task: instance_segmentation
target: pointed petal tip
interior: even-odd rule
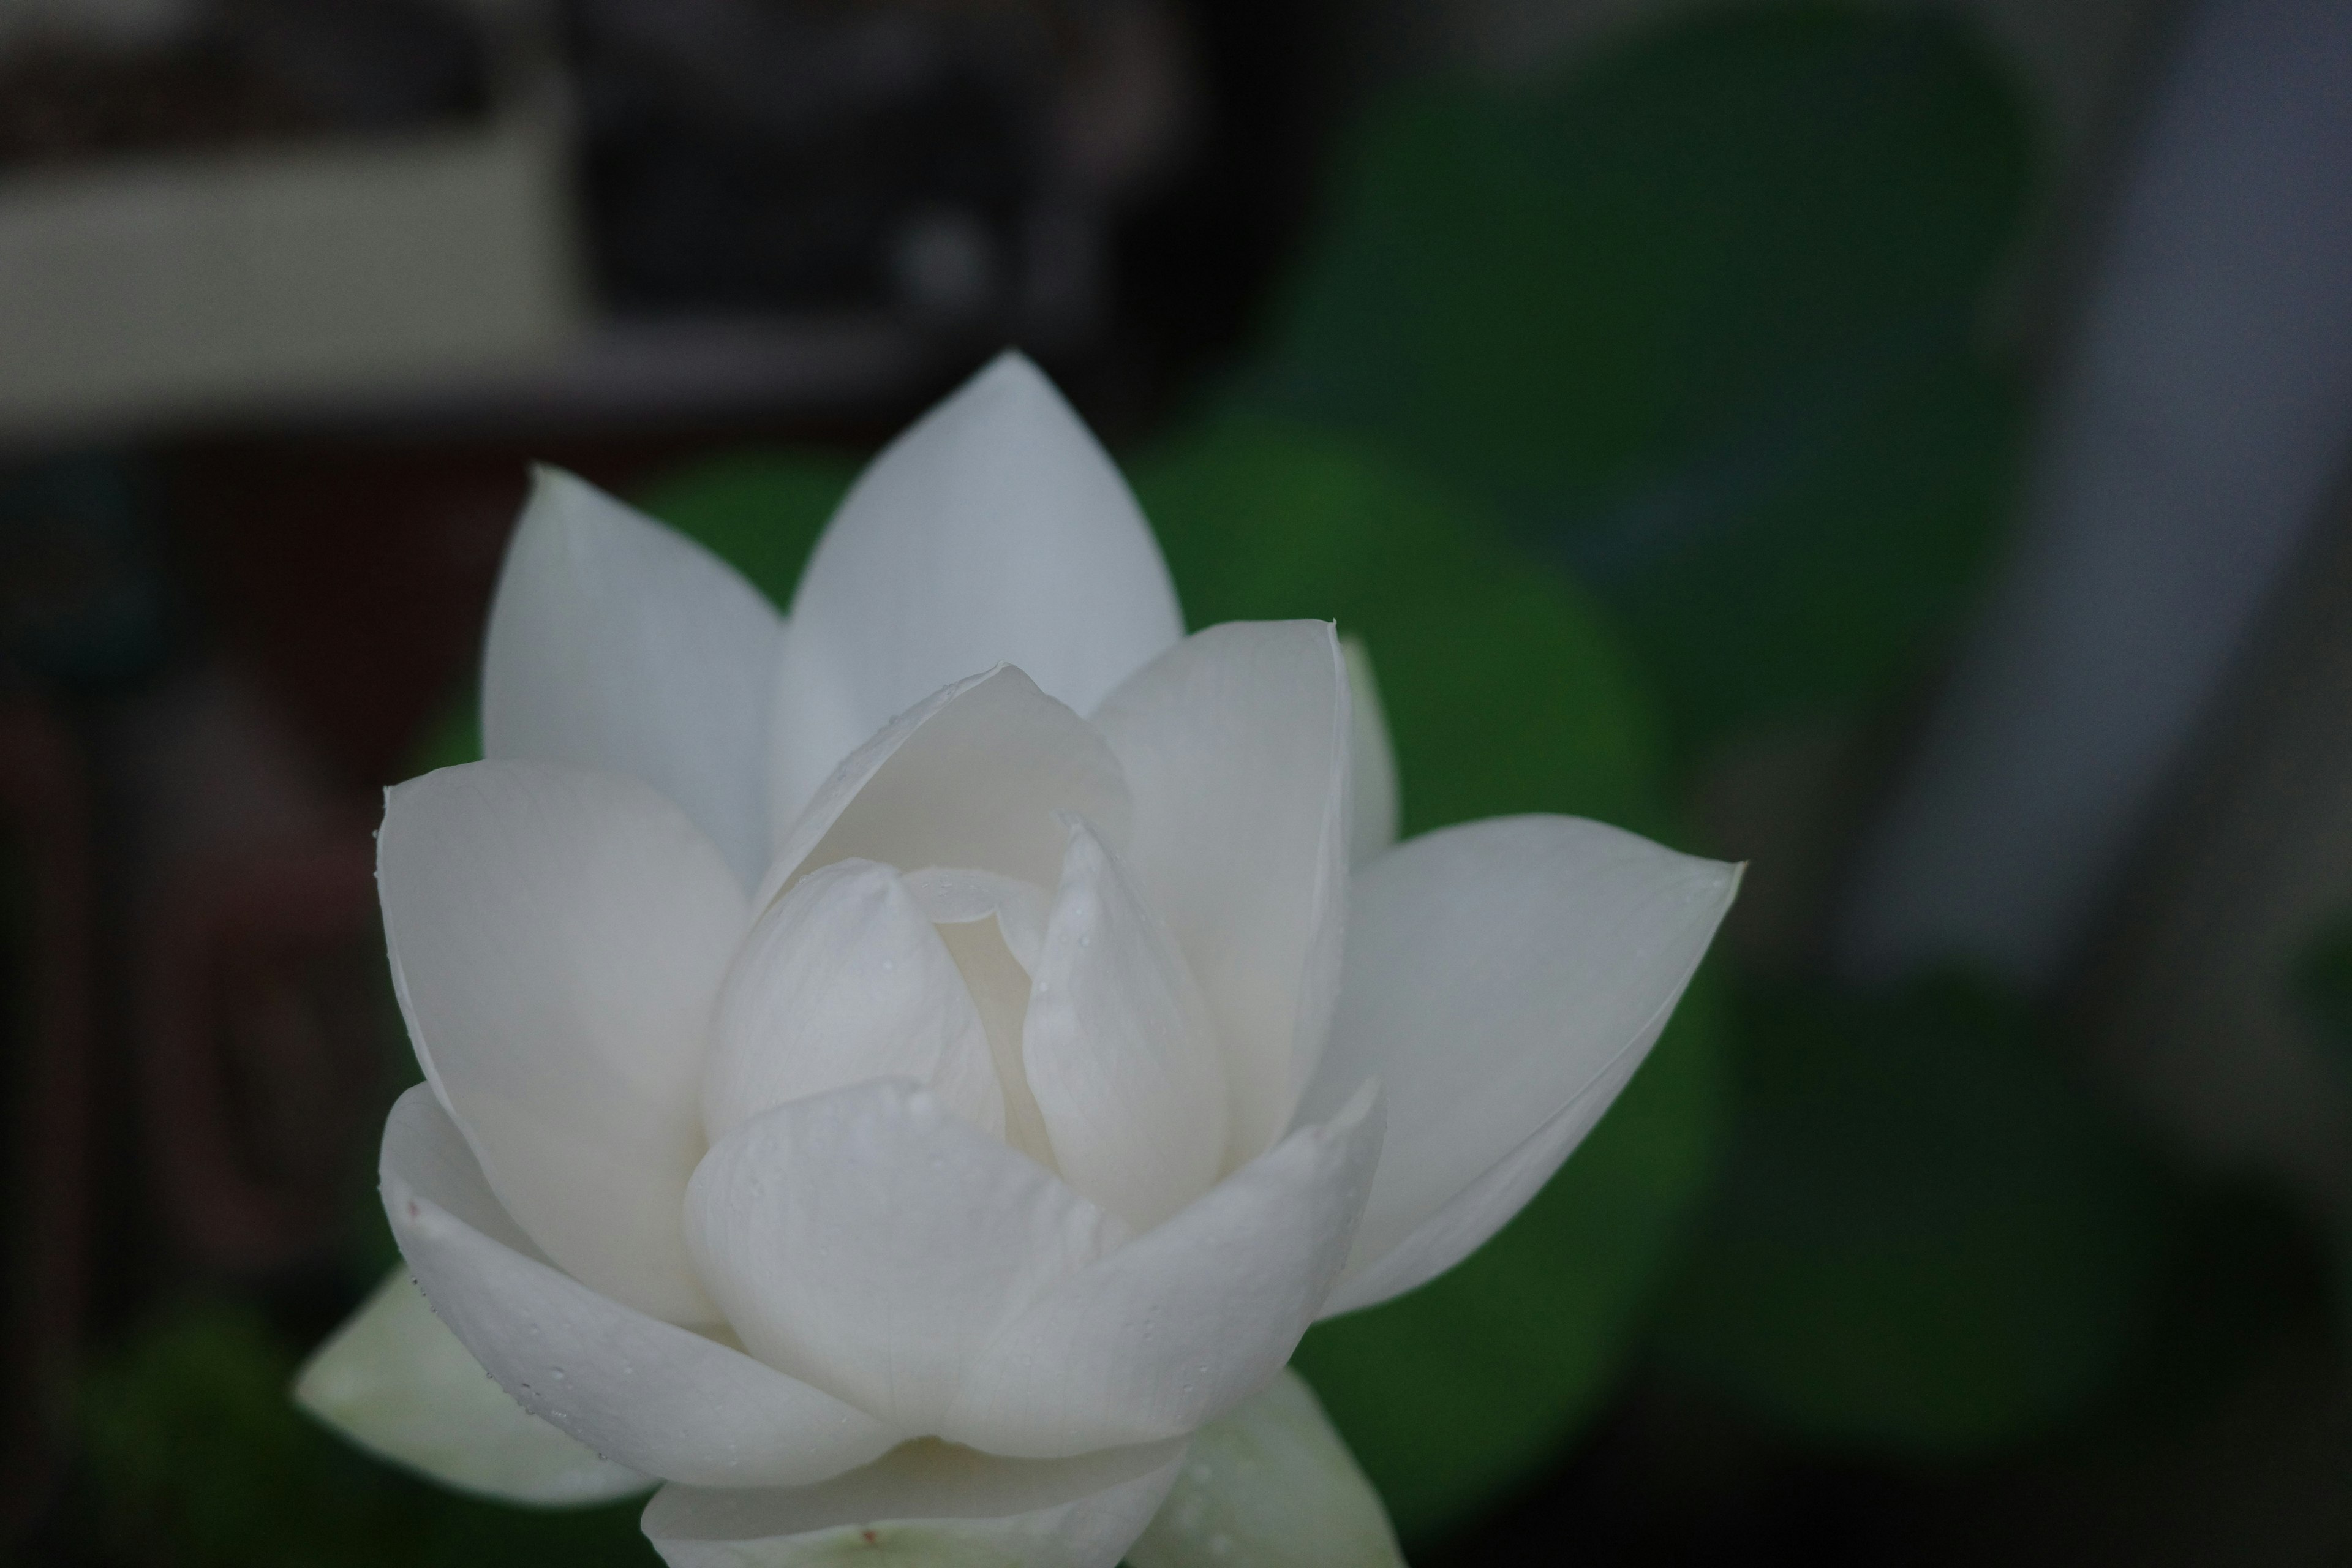
[[[1025,352],[1017,346],[1009,345],[994,355],[976,375],[975,380],[987,377],[1018,378],[1052,386],[1052,380]]]
[[[932,408],[920,423],[928,423],[955,409],[968,416],[975,414],[991,422],[1042,416],[1087,429],[1086,424],[1055,380],[1018,348],[1008,347],[995,355]]]
[[[1394,1121],[1349,1270],[1326,1314],[1381,1301],[1453,1267],[1517,1212],[1599,1119],[1654,1043],[1710,944],[1743,875],[1741,866],[1682,854],[1622,830],[1584,819],[1527,816],[1445,828],[1400,847],[1366,868],[1351,908],[1349,973],[1324,1079],[1308,1092],[1308,1106],[1329,1106],[1377,1070],[1395,1097]]]
[[[583,500],[595,500],[617,506],[622,504],[569,469],[542,461],[533,461],[528,466],[529,486],[520,518],[521,523],[542,518],[552,523],[575,523],[584,518],[583,510],[566,503]]]
[[[1689,861],[1703,900],[1714,906],[1714,919],[1719,922],[1738,898],[1751,862],[1744,860],[1730,863],[1691,856]]]
[[[563,762],[641,776],[677,803],[720,845],[740,880],[754,880],[764,867],[767,835],[765,721],[782,636],[781,617],[758,588],[706,546],[562,468],[539,463],[530,468],[530,489],[505,550],[485,634],[480,693],[481,742],[488,757]]]
[[[891,442],[857,479],[817,543],[793,598],[791,643],[771,722],[779,827],[815,795],[831,769],[895,715],[948,681],[997,660],[1013,660],[1044,690],[1082,714],[1181,635],[1181,615],[1156,542],[1118,468],[1059,390],[1024,356],[1001,354]]]
[[[528,542],[552,534],[555,560],[566,563],[566,570],[579,570],[578,552],[619,546],[642,550],[645,537],[658,536],[664,552],[682,546],[697,556],[710,556],[705,548],[643,510],[566,468],[536,460],[528,466],[529,486],[507,549],[508,567],[501,574],[500,592],[507,590],[506,578]],[[625,563],[626,574],[644,569],[645,561]],[[725,575],[734,575],[732,567],[718,563]]]

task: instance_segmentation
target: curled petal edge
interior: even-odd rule
[[[461,1136],[424,1085],[404,1094],[388,1121],[381,1171],[383,1196],[396,1240],[436,1313],[505,1391],[529,1412],[614,1462],[652,1477],[705,1486],[803,1485],[828,1479],[877,1458],[902,1437],[871,1416],[704,1334],[655,1319],[597,1294],[542,1259],[497,1204]]]
[[[299,1373],[292,1391],[296,1404],[318,1420],[375,1456],[460,1491],[510,1503],[544,1507],[584,1506],[644,1493],[657,1484],[651,1479],[600,1458],[566,1434],[528,1414],[503,1391],[434,1313],[404,1266],[395,1269],[340,1329],[316,1350]]]
[[[645,1531],[669,1568],[815,1568],[849,1560],[996,1568],[1113,1568],[1150,1521],[1177,1478],[1187,1444],[1179,1440],[1057,1460],[1005,1459],[929,1440],[908,1445],[868,1467],[814,1488],[724,1491],[670,1486],[656,1495],[642,1516]]]

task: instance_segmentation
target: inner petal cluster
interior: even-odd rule
[[[777,1107],[883,1077],[914,1081],[931,1092],[953,1116],[1010,1145],[1137,1228],[1154,1225],[1205,1191],[1222,1173],[1227,1152],[1226,1088],[1211,1015],[1180,950],[1096,827],[1076,814],[1029,805],[1058,816],[1066,842],[1056,888],[984,868],[926,866],[906,870],[868,858],[844,858],[797,877],[756,920],[720,990],[702,1088],[703,1129],[713,1146]]]
[[[1029,1085],[1022,1042],[1032,987],[1052,909],[1051,894],[1035,884],[980,870],[925,868],[906,878],[964,984],[983,1030],[1003,1110],[1001,1134],[1015,1150],[1058,1172],[1046,1126]]]
[[[818,869],[793,884],[755,924],[720,993],[701,1100],[706,1134],[714,1144],[752,1118],[786,1102],[880,1078],[909,1079],[930,1090],[958,1117],[1055,1171],[1052,1142],[1030,1087],[1021,1051],[1032,984],[1052,909],[1052,895],[1033,882],[974,868],[923,868],[907,875],[878,862],[853,858]]]
[[[881,1078],[912,1081],[933,1093],[953,1116],[1019,1151],[1135,1228],[1150,1228],[1205,1192],[1229,1166],[1230,1093],[1219,1028],[1181,948],[1120,854],[1132,808],[1126,771],[1100,731],[1009,666],[951,685],[887,727],[843,763],[785,834],[751,931],[720,990],[701,1094],[703,1130],[714,1147],[751,1121],[789,1102]]]

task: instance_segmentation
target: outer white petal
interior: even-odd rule
[[[1034,973],[1024,1033],[1024,1064],[1060,1172],[1072,1186],[1140,1230],[1155,1226],[1207,1190],[1217,1176],[1226,1146],[1226,1093],[1214,1029],[1202,998],[1167,931],[1096,835],[1081,821],[1073,820],[1058,892]]]
[[[1330,1424],[1309,1387],[1296,1373],[1286,1370],[1263,1393],[1195,1435],[1174,1488],[1145,1532],[1128,1552],[1129,1568],[1403,1568],[1403,1559],[1381,1500]]]
[[[570,763],[639,776],[677,803],[718,846],[747,889],[765,869],[769,836],[765,788],[768,714],[781,646],[782,620],[760,592],[709,551],[566,473],[542,467],[506,556],[490,616],[482,688],[483,738],[488,757]]]
[[[1002,1134],[1006,1113],[982,1020],[956,965],[921,904],[894,869],[868,860],[838,861],[801,880],[755,923],[722,987],[702,1096],[703,1124],[713,1144],[751,1118],[784,1102],[883,1077],[904,1078],[927,1085],[958,1116],[990,1133]]]
[[[1167,1222],[1058,1283],[992,1339],[971,1370],[941,1436],[995,1453],[1044,1458],[1169,1437],[1193,1430],[1256,1393],[1285,1364],[1343,1264],[1379,1152],[1381,1124],[1377,1095],[1370,1087],[1328,1122],[1298,1130]]]
[[[1038,688],[1023,671],[1007,665],[951,683],[890,722],[843,763],[785,836],[753,904],[762,910],[797,877],[843,858],[868,858],[908,871],[928,868],[964,868],[993,872],[1046,888],[1057,881],[1066,835],[1057,814],[1072,811],[1097,824],[1115,846],[1125,842],[1130,810],[1127,786],[1111,751],[1093,727]]]
[[[555,764],[494,761],[439,771],[391,790],[378,844],[378,882],[396,993],[427,1079],[470,1143],[501,1203],[548,1256],[589,1286],[652,1315],[684,1323],[717,1321],[687,1260],[678,1218],[686,1182],[704,1149],[699,1098],[707,1036],[722,974],[748,921],[744,896],[713,846],[677,807],[639,779]]]
[[[1125,1228],[1033,1162],[949,1114],[937,1098],[912,1084],[884,1080],[782,1106],[745,1123],[711,1150],[688,1192],[688,1231],[703,1274],[747,1346],[765,1362],[849,1400],[909,1434],[936,1433],[971,1362],[994,1334],[1048,1289],[1122,1240]]]
[[[1390,1100],[1391,1130],[1349,1268],[1365,1280],[1381,1258],[1409,1244],[1413,1250],[1379,1277],[1380,1294],[1345,1285],[1334,1304],[1364,1305],[1444,1271],[1495,1231],[1563,1160],[1658,1037],[1737,890],[1738,868],[1681,855],[1607,825],[1567,817],[1529,816],[1487,820],[1421,837],[1360,871],[1352,893],[1345,980],[1329,1044],[1300,1111],[1307,1117],[1376,1078]]]
[[[1350,749],[1353,800],[1349,851],[1350,865],[1360,866],[1393,845],[1400,828],[1401,801],[1397,765],[1370,657],[1362,640],[1351,637],[1341,639],[1351,695]]]
[[[1559,1113],[1386,1251],[1344,1276],[1319,1314],[1328,1317],[1381,1302],[1441,1275],[1485,1243],[1532,1199],[1602,1117],[1646,1057],[1646,1047],[1626,1051]]]
[[[1184,1456],[1180,1440],[1053,1461],[1003,1459],[930,1442],[909,1445],[863,1469],[822,1486],[793,1489],[725,1491],[671,1487],[657,1494],[645,1510],[644,1530],[670,1568],[808,1568],[866,1562],[899,1568],[1112,1568],[1168,1492]]]
[[[1339,973],[1348,859],[1352,720],[1345,663],[1329,624],[1304,622],[1222,624],[1194,635],[1140,671],[1106,701],[1095,719],[1123,768],[1135,803],[1127,858],[1153,905],[1166,920],[1210,1003],[1225,1046],[1233,1115],[1229,1165],[1261,1152],[1288,1124],[1328,1026]]]
[[[900,1438],[873,1417],[702,1334],[654,1319],[599,1295],[544,1261],[499,1207],[454,1124],[422,1086],[402,1096],[387,1123],[381,1171],[383,1200],[397,1240],[435,1312],[504,1390],[530,1413],[612,1460],[648,1475],[704,1486],[796,1486],[825,1479],[873,1460]]]
[[[1147,524],[1115,466],[1049,382],[1023,356],[1006,353],[896,440],[862,476],[819,542],[794,597],[786,658],[793,678],[779,683],[772,731],[773,823],[781,831],[839,762],[886,721],[947,683],[1006,662],[1020,666],[1051,696],[1082,712],[1181,635],[1181,620],[1166,569]]]
[[[529,1414],[504,1392],[435,1314],[404,1267],[394,1270],[357,1312],[310,1356],[295,1381],[294,1398],[305,1410],[370,1451],[459,1489],[509,1502],[557,1506],[600,1502],[645,1491],[652,1479],[601,1458],[558,1429]]]

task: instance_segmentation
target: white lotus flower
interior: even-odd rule
[[[1363,666],[1322,622],[1228,624],[1184,637],[1164,563],[1118,472],[1043,376],[1008,355],[908,432],[866,471],[820,542],[786,618],[701,548],[562,474],[543,473],[507,558],[487,641],[485,760],[392,790],[378,847],[381,896],[399,1002],[427,1080],[394,1107],[382,1147],[382,1195],[429,1311],[396,1279],[305,1371],[300,1397],[362,1442],[458,1486],[529,1501],[576,1501],[662,1485],[644,1526],[671,1564],[800,1563],[885,1534],[908,1561],[1154,1564],[1394,1557],[1379,1507],[1285,1362],[1315,1318],[1381,1301],[1446,1270],[1509,1219],[1592,1126],[1655,1038],[1732,896],[1737,872],[1587,821],[1536,816],[1453,827],[1394,847],[1394,777]]]

